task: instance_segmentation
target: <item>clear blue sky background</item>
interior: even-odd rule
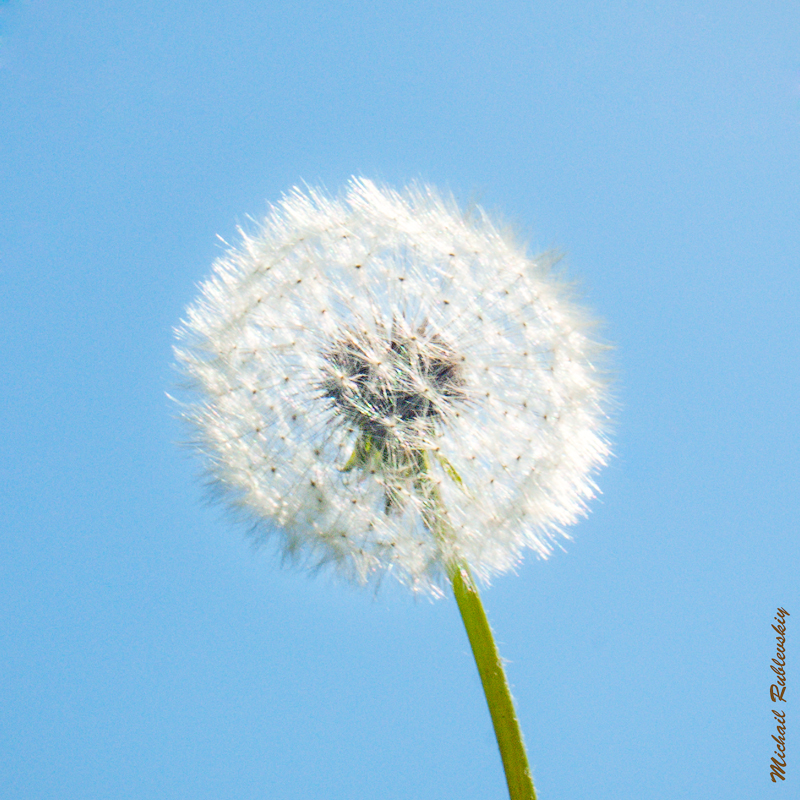
[[[536,249],[558,247],[617,350],[617,457],[599,478],[604,493],[563,551],[544,563],[533,559],[483,592],[513,684],[540,800],[795,797],[800,779],[800,592],[798,582],[800,187],[800,5],[787,2],[360,2],[122,1],[79,3],[9,0],[0,4],[0,610],[0,784],[2,797],[65,800],[276,798],[291,800],[482,800],[505,797],[504,779],[480,685],[453,600],[415,601],[397,586],[377,595],[287,569],[269,551],[253,552],[242,529],[205,501],[196,463],[176,445],[184,434],[164,393],[173,386],[172,329],[221,250],[216,234],[233,241],[236,227],[303,179],[337,191],[353,172],[397,185],[418,177],[503,214]],[[770,783],[772,616],[780,604],[789,610],[789,781]]]

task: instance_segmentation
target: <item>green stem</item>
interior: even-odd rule
[[[454,593],[471,646],[489,708],[504,768],[511,800],[536,800],[526,753],[514,706],[501,660],[475,583],[466,564],[451,565],[449,571]]]
[[[511,800],[537,800],[533,784],[521,732],[503,667],[475,582],[466,563],[454,561],[448,565],[448,573],[474,656],[491,716],[503,764]],[[415,487],[427,501],[423,516],[424,525],[444,544],[453,538],[453,533],[438,486],[430,480],[430,453],[421,450],[416,456],[417,477]],[[440,461],[448,476],[462,487],[462,480],[453,466],[440,456]]]

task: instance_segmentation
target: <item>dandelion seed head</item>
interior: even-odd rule
[[[416,591],[439,594],[452,560],[464,561],[483,580],[514,567],[528,547],[544,558],[597,492],[593,477],[610,452],[606,432],[607,382],[596,364],[604,348],[591,337],[592,321],[570,299],[565,286],[551,275],[548,255],[531,258],[480,211],[468,216],[427,186],[415,186],[399,192],[356,178],[337,199],[313,189],[291,191],[257,228],[219,260],[178,330],[177,361],[192,383],[192,396],[182,405],[211,477],[228,503],[245,511],[263,535],[277,539],[285,555],[319,566],[330,564],[348,578],[364,584],[390,572]],[[430,522],[433,513],[446,513],[448,536],[437,534]]]

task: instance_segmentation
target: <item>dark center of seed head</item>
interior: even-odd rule
[[[334,401],[337,412],[363,432],[383,442],[392,438],[394,429],[405,424],[428,421],[432,423],[442,418],[451,404],[464,396],[462,358],[437,334],[429,334],[424,324],[414,331],[403,331],[396,325],[384,336],[350,334],[334,342],[324,354],[324,376],[321,385],[323,396]]]

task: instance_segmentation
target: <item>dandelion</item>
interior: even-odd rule
[[[354,177],[344,195],[334,199],[317,190],[292,190],[253,233],[241,232],[242,242],[220,259],[178,331],[177,359],[196,392],[182,413],[193,425],[213,483],[229,504],[249,515],[262,535],[278,541],[284,554],[315,566],[329,565],[362,585],[391,574],[417,592],[438,595],[451,583],[465,620],[497,728],[497,719],[475,644],[485,619],[471,574],[485,580],[516,566],[527,547],[545,558],[596,492],[593,476],[610,452],[604,429],[607,386],[595,363],[603,348],[591,337],[592,323],[551,273],[552,256],[531,257],[480,210],[468,215],[424,185],[400,193]],[[488,655],[487,674],[502,669],[486,622]]]

